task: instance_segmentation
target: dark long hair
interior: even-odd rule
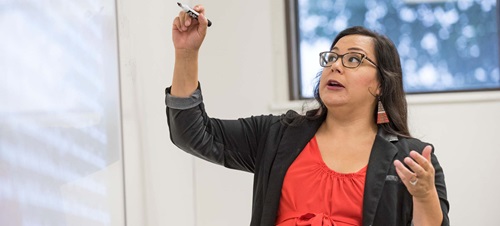
[[[401,61],[397,49],[391,40],[385,36],[360,26],[355,26],[344,30],[337,35],[330,48],[331,50],[341,38],[348,35],[361,35],[373,38],[375,52],[376,62],[378,62],[377,77],[380,84],[381,91],[380,99],[391,122],[384,124],[379,124],[379,128],[381,128],[387,133],[405,137],[411,137],[408,127],[407,118],[407,105],[405,93],[403,87]],[[306,112],[306,118],[311,119],[323,118],[327,115],[327,110],[319,95],[319,84],[320,78],[314,87],[314,96],[316,100],[320,105],[318,108]],[[376,122],[377,116],[377,106],[372,113]]]

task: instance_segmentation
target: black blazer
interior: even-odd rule
[[[170,88],[166,88],[166,96],[167,114],[171,140],[176,146],[193,155],[226,167],[254,173],[252,220],[250,225],[275,225],[280,200],[283,181],[288,168],[314,135],[324,119],[309,120],[293,111],[281,116],[258,116],[235,120],[222,120],[211,118],[206,114],[199,89],[189,98],[177,98],[170,96]],[[394,159],[402,160],[413,150],[420,152],[427,144],[416,139],[398,138],[394,136],[387,136],[379,131],[373,145],[368,165],[364,192],[363,209],[363,225],[367,226],[372,225],[393,226],[411,225],[413,208],[412,197],[398,177],[393,164]],[[435,182],[443,214],[443,220],[442,225],[449,225],[448,213],[449,205],[447,199],[443,170],[433,152],[432,160],[435,170]]]

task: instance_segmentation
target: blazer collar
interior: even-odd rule
[[[325,118],[314,119],[294,126],[289,126],[284,132],[281,143],[279,145],[277,152],[269,177],[269,185],[265,194],[265,199],[262,212],[262,219],[261,223],[264,225],[270,225],[274,224],[279,206],[279,202],[281,195],[281,191],[284,178],[289,167],[314,135]],[[397,136],[383,132],[380,128],[371,151],[367,172],[363,205],[363,225],[369,225],[373,222],[377,206],[380,198],[387,173],[397,152],[396,146],[391,143],[398,140]]]
[[[289,167],[312,138],[324,120],[324,118],[318,118],[320,119],[310,120],[306,119],[303,123],[288,126],[282,137],[282,142],[279,144],[274,162],[272,166],[269,178],[269,185],[267,189],[262,213],[263,213],[261,225],[274,225],[279,206],[279,202],[281,195],[281,191],[285,175]]]
[[[379,128],[378,131],[378,135],[379,135],[386,140],[390,142],[397,142],[399,140],[397,136],[393,134],[388,133],[384,130],[381,128]]]
[[[365,184],[363,203],[363,225],[371,225],[374,219],[377,208],[388,172],[398,151],[397,147],[390,142],[397,142],[398,140],[397,136],[390,134],[386,134],[383,130],[379,130],[372,148],[369,160]]]

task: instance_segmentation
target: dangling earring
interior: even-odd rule
[[[380,96],[378,96],[378,105],[377,120],[377,124],[382,124],[389,123],[389,119],[386,112],[380,99]]]

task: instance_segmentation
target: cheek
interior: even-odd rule
[[[371,73],[369,74],[365,74],[361,76],[358,76],[357,83],[363,86],[368,87],[377,87],[379,83],[377,78],[376,74]]]
[[[353,78],[351,85],[356,87],[356,91],[357,90],[369,96],[378,95],[378,91],[379,83],[377,79],[376,74],[364,74],[360,73],[354,80]]]
[[[326,79],[327,76],[325,75],[328,71],[324,69],[321,74],[319,80],[319,86],[322,87],[324,83],[325,84],[327,82]]]

